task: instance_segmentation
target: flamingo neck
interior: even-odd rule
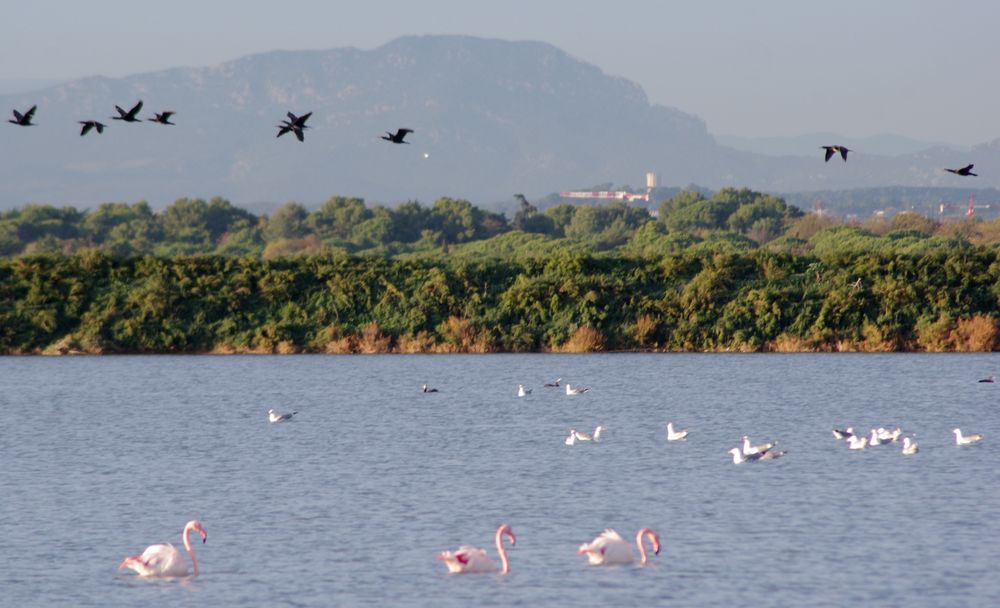
[[[648,536],[651,540],[654,552],[658,554],[660,548],[657,535],[650,528],[642,528],[637,533],[636,538],[636,542],[640,555],[640,565],[645,565],[647,561],[647,554],[643,542],[645,536]]]
[[[194,522],[189,522],[185,527],[183,533],[183,543],[185,548],[188,553],[192,563],[192,576],[198,576],[199,572],[199,567],[195,552],[190,542],[189,535],[194,529]]]
[[[502,565],[500,573],[501,575],[505,575],[509,573],[509,565],[508,558],[502,541],[503,535],[508,535],[511,539],[511,544],[514,545],[516,540],[508,524],[502,524],[497,530],[495,540],[497,551]]]

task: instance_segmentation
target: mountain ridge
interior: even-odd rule
[[[92,206],[100,202],[148,200],[158,207],[183,196],[222,196],[250,209],[294,200],[313,205],[335,194],[359,196],[373,202],[393,203],[414,198],[427,203],[441,196],[463,197],[481,205],[508,199],[514,191],[536,196],[596,182],[640,183],[647,170],[660,174],[661,185],[697,183],[708,187],[743,186],[775,192],[880,186],[891,182],[915,187],[957,183],[939,168],[976,162],[1000,165],[1000,139],[973,147],[969,153],[937,148],[891,159],[854,152],[849,163],[823,163],[821,154],[776,158],[719,145],[701,118],[669,106],[651,103],[640,85],[577,59],[549,43],[456,36],[405,36],[371,50],[346,47],[323,50],[269,51],[206,67],[179,67],[120,78],[93,76],[31,92],[0,96],[0,107],[15,108],[38,104],[37,127],[8,130],[0,140],[0,151],[8,161],[0,167],[0,209],[35,202]],[[120,124],[108,119],[115,105],[129,106],[143,98],[143,119],[166,109],[176,110],[177,127]],[[288,112],[313,112],[304,144],[285,138],[276,141],[274,125]],[[393,146],[377,139],[384,131],[404,126],[415,129],[410,146]],[[77,120],[99,119],[110,125],[104,135],[79,138]],[[976,187],[1000,185],[988,170]],[[979,153],[987,160],[965,161]]]

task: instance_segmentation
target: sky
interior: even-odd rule
[[[891,133],[931,142],[971,145],[1000,137],[1000,80],[997,76],[1000,57],[1000,2],[989,0],[756,0],[503,0],[371,0],[353,1],[174,0],[153,3],[118,0],[9,0],[0,21],[0,79],[70,79],[94,75],[117,77],[174,67],[214,65],[246,55],[274,50],[324,49],[350,46],[371,50],[401,35],[452,34],[548,42],[610,74],[638,82],[653,103],[675,107],[703,118],[711,133],[747,136],[789,136],[826,131],[854,137]]]

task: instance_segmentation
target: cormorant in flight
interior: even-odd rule
[[[848,153],[850,151],[847,147],[838,145],[831,146],[822,146],[820,147],[826,150],[825,157],[825,161],[827,162],[831,159],[834,154],[839,153],[844,161],[846,162]]]
[[[154,122],[166,125],[174,125],[176,124],[169,121],[170,117],[176,113],[172,111],[166,111],[161,113],[155,113],[155,118],[146,119],[149,121]]]
[[[386,135],[381,136],[381,139],[397,144],[408,144],[411,142],[404,141],[405,135],[415,132],[411,129],[405,128],[399,128],[394,135],[391,131],[386,131]]]
[[[119,114],[119,116],[112,117],[112,119],[121,120],[127,122],[142,122],[137,117],[138,112],[140,111],[144,103],[141,100],[127,112],[117,105],[115,107]]]
[[[13,110],[14,119],[8,119],[8,122],[21,126],[35,126],[31,121],[38,106],[32,106],[28,111],[23,114],[16,110]]]
[[[945,171],[953,173],[957,175],[964,176],[979,176],[975,173],[972,173],[973,163],[966,166],[958,169],[950,169],[946,168]]]
[[[85,135],[92,129],[96,129],[99,134],[103,133],[105,126],[104,124],[94,120],[89,120],[87,121],[77,121],[83,126],[80,133],[80,137]]]
[[[280,137],[286,133],[293,132],[300,142],[304,141],[304,130],[309,127],[305,124],[313,112],[307,113],[301,116],[297,116],[291,112],[287,112],[288,120],[284,120],[278,127],[279,131],[276,137]]]

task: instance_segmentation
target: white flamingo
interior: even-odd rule
[[[141,555],[135,555],[125,558],[119,566],[119,570],[126,568],[134,570],[139,576],[148,577],[180,577],[189,575],[188,567],[180,551],[170,544],[156,544],[147,547]],[[198,562],[194,551],[190,543],[189,535],[192,531],[200,533],[203,543],[207,540],[207,534],[201,523],[196,520],[191,520],[185,526],[182,533],[184,546],[188,553],[192,563],[192,576],[197,576],[199,572]]]
[[[466,546],[462,546],[455,551],[443,551],[437,556],[438,560],[444,561],[450,573],[484,573],[496,571],[496,566],[483,549]],[[500,575],[506,575],[509,571],[509,564],[507,556],[502,540],[504,536],[509,538],[511,546],[516,545],[516,538],[509,525],[505,523],[499,526],[495,535],[496,548],[502,565]]]
[[[956,438],[956,445],[969,445],[981,441],[984,437],[980,434],[976,434],[964,436],[959,428],[954,428],[953,432]]]
[[[674,429],[672,422],[667,422],[667,441],[675,441],[686,440],[689,432],[687,429],[676,431]]]
[[[605,530],[591,542],[582,544],[577,551],[577,555],[587,555],[589,565],[605,565],[628,564],[634,562],[634,556],[630,545],[615,531],[609,528]],[[649,528],[641,528],[636,535],[636,543],[641,557],[639,565],[645,565],[647,561],[647,554],[643,542],[645,538],[650,538],[652,545],[653,553],[658,555],[660,550],[660,541],[658,535]]]

